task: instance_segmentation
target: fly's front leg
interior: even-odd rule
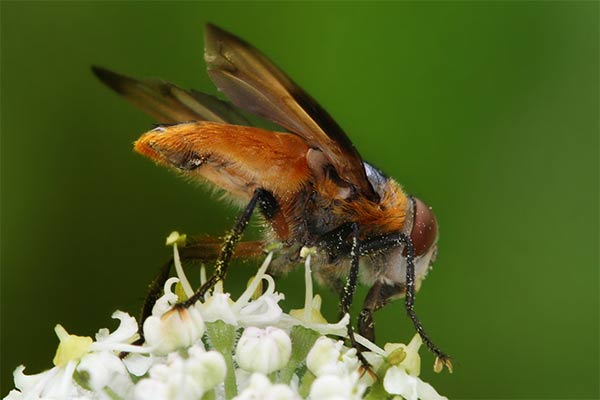
[[[246,207],[242,213],[238,218],[232,230],[226,236],[219,255],[215,263],[215,270],[212,276],[187,300],[180,305],[186,308],[194,304],[201,299],[203,299],[205,294],[215,286],[217,282],[223,280],[226,274],[229,263],[234,253],[236,245],[240,240],[257,205],[262,198],[266,197],[264,189],[257,189]]]
[[[407,235],[400,233],[377,237],[363,243],[360,245],[361,254],[365,255],[383,250],[392,247],[404,245],[406,250],[406,280],[405,285],[387,285],[375,284],[368,293],[365,303],[359,319],[359,331],[361,334],[374,339],[374,331],[373,312],[380,308],[393,298],[405,294],[405,308],[408,315],[412,322],[415,329],[428,349],[435,354],[439,363],[436,361],[436,369],[446,365],[451,372],[452,366],[450,357],[436,346],[426,333],[414,309],[415,297],[415,253],[412,241]]]
[[[414,310],[415,290],[415,276],[414,253],[414,247],[410,238],[402,234],[401,233],[400,238],[405,244],[407,252],[406,259],[407,263],[406,274],[406,287],[405,308],[409,317],[411,320],[415,329],[429,350],[436,355],[436,364],[435,368],[441,370],[444,364],[451,373],[452,369],[452,365],[451,358],[434,344],[425,331]]]

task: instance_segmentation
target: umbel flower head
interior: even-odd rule
[[[179,260],[178,247],[186,239],[174,232],[166,242],[173,247],[177,275],[166,282],[163,295],[142,327],[145,343],[138,345],[133,344],[139,338],[137,321],[126,313],[117,310],[112,316],[121,323],[113,333],[101,328],[94,338],[71,335],[59,324],[55,329],[59,342],[52,369],[33,375],[26,375],[24,366],[18,366],[14,372],[15,388],[4,398],[9,400],[62,399],[117,399],[198,400],[227,399],[246,400],[255,399],[292,400],[307,398],[313,400],[372,399],[443,400],[433,387],[419,379],[421,338],[416,334],[409,344],[388,344],[382,349],[360,336],[356,338],[368,351],[363,353],[372,367],[373,374],[364,373],[355,350],[344,345],[349,315],[336,323],[328,323],[320,312],[321,297],[313,294],[310,266],[311,250],[305,248],[306,285],[305,308],[283,312],[279,303],[285,296],[275,291],[274,279],[265,273],[274,254],[269,253],[245,291],[235,300],[218,285],[204,300],[185,309],[176,304],[193,293]],[[267,284],[266,290],[257,297],[256,292],[264,280]],[[175,284],[181,289],[173,291]]]

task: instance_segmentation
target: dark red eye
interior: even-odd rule
[[[428,252],[431,247],[437,242],[438,230],[437,222],[435,216],[432,211],[424,202],[417,198],[413,198],[414,202],[414,221],[412,231],[410,236],[414,246],[415,256],[419,256]]]

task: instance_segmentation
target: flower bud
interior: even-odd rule
[[[338,362],[340,361],[342,346],[342,342],[333,340],[323,336],[324,337],[319,337],[309,352],[306,359],[307,368],[317,377],[327,373],[335,373],[338,369]]]
[[[274,400],[300,400],[301,398],[296,392],[289,387],[283,384],[272,384],[266,376],[254,372],[250,379],[250,383],[239,395],[234,398],[234,400],[253,400],[257,399]]]
[[[362,395],[366,388],[366,386],[358,383],[359,374],[357,373],[340,376],[332,375],[325,375],[317,378],[311,386],[310,395],[310,399],[317,400],[357,400],[362,399]]]
[[[186,373],[189,374],[196,384],[200,386],[204,392],[211,390],[224,381],[227,370],[226,363],[223,356],[218,351],[205,351],[199,347],[194,347],[189,350],[190,357],[187,361]]]
[[[159,355],[163,355],[182,347],[188,347],[201,339],[205,329],[205,325],[198,307],[199,303],[195,305],[187,308],[179,306],[174,307],[160,317],[154,316],[149,317],[145,322],[143,327],[145,339],[147,344],[154,348],[153,352]]]
[[[222,355],[215,351],[206,352],[201,346],[194,346],[188,350],[188,357],[184,358],[178,353],[169,354],[167,365],[162,364],[156,365],[149,371],[149,377],[141,380],[136,386],[134,395],[136,399],[200,399],[207,392],[213,389],[224,380],[226,373],[226,364]]]
[[[254,327],[247,327],[238,342],[236,350],[236,360],[239,366],[243,369],[250,372],[259,372],[266,375],[282,368],[288,363],[291,355],[291,340],[287,333],[279,328],[269,327],[262,329]]]

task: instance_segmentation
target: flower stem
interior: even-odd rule
[[[227,369],[226,376],[224,381],[225,397],[227,399],[231,399],[237,395],[237,386],[235,374],[235,369],[233,361],[233,351],[236,335],[235,327],[219,320],[214,322],[206,324],[208,337],[213,347],[223,355],[226,363]]]
[[[320,336],[318,332],[296,324],[291,330],[290,335],[292,342],[292,351],[289,362],[287,364],[279,373],[278,378],[279,382],[289,384],[293,376],[300,364],[306,360],[306,357],[317,339]]]

